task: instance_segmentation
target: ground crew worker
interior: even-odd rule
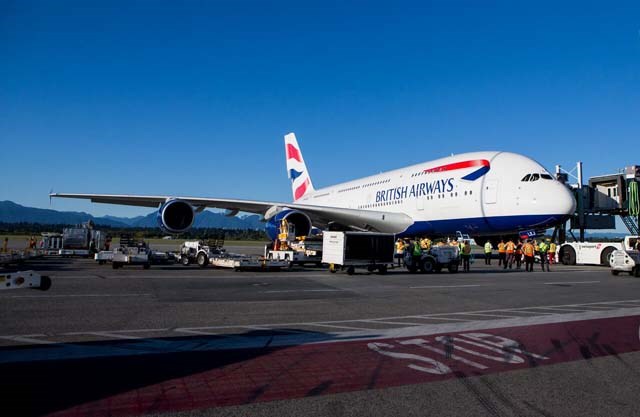
[[[554,264],[555,262],[555,258],[557,247],[555,243],[548,240],[549,244],[548,255],[548,260],[549,266]]]
[[[506,244],[505,244],[503,239],[502,238],[499,244],[498,243],[499,262],[498,266],[500,266],[504,263],[506,263]]]
[[[492,249],[493,249],[490,241],[488,239],[484,246],[485,260],[485,264],[487,265],[491,265]]]
[[[541,267],[542,271],[545,271],[545,264],[547,272],[550,272],[547,252],[548,254],[549,245],[544,241],[542,241],[539,245],[540,259]]]
[[[515,243],[511,240],[510,240],[506,243],[505,247],[506,255],[505,265],[504,263],[504,269],[507,269],[507,265],[511,270],[515,259]]]
[[[527,240],[527,241],[523,246],[523,251],[525,258],[525,267],[527,272],[533,272],[533,268],[535,252],[535,248],[533,244],[532,245],[531,240]]]
[[[8,237],[5,237],[3,243],[2,249],[2,253],[8,253]]]
[[[417,241],[412,240],[411,243],[411,247],[410,245],[412,256],[412,263],[415,268],[417,268],[420,266],[420,262],[422,255],[422,251]]]
[[[402,265],[402,260],[404,256],[405,246],[406,248],[405,242],[401,239],[399,237],[396,243],[396,250],[395,257],[397,260],[398,266],[401,267]]]
[[[463,268],[464,272],[469,272],[470,270],[471,247],[471,246],[469,242],[470,241],[464,241],[463,246],[461,253],[461,257],[463,264]]]
[[[523,245],[521,240],[518,240],[516,247],[515,257],[517,269],[521,269],[523,250],[522,252]]]

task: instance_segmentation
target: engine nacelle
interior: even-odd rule
[[[158,211],[157,220],[159,226],[165,231],[169,233],[180,233],[190,229],[195,219],[195,213],[191,204],[181,200],[169,200],[162,205]]]
[[[271,240],[276,240],[280,231],[281,220],[287,220],[288,224],[293,224],[295,228],[295,236],[309,236],[312,230],[312,223],[309,217],[303,212],[295,210],[283,210],[270,219],[266,224],[266,232]]]

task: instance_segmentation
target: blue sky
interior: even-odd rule
[[[585,176],[609,173],[640,161],[637,149],[640,137],[640,2],[522,2],[502,1],[374,2],[156,1],[0,1],[0,198],[47,209],[49,191],[189,195],[289,201],[292,195],[286,175],[282,136],[292,130],[297,134],[316,187],[457,153],[480,150],[508,150],[530,155],[551,170],[557,163],[572,167],[577,160],[585,161]],[[57,199],[51,207],[61,210],[83,210],[98,215],[138,215],[149,210]]]

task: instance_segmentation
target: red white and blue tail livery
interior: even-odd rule
[[[191,227],[196,213],[207,207],[227,209],[230,216],[242,211],[264,215],[268,234],[272,237],[276,235],[280,221],[285,219],[296,227],[296,235],[306,235],[315,227],[322,229],[332,226],[356,230],[374,231],[404,235],[451,235],[458,231],[475,237],[509,235],[552,227],[564,221],[574,213],[576,204],[573,194],[537,162],[523,155],[506,152],[474,152],[438,159],[316,190],[313,185],[299,145],[294,134],[290,132],[284,139],[287,172],[292,186],[293,202],[259,201],[219,198],[176,196],[146,196],[99,194],[50,194],[54,197],[89,199],[94,202],[152,207],[158,207],[158,224],[168,232],[178,233]]]
[[[295,202],[305,195],[315,192],[301,151],[294,133],[290,133],[285,136],[285,149],[287,172],[292,184],[293,198]]]

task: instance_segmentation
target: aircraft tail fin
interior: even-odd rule
[[[304,196],[313,192],[314,188],[305,163],[301,151],[294,133],[290,133],[284,136],[285,142],[285,151],[288,176],[291,181],[294,201],[298,200]]]

